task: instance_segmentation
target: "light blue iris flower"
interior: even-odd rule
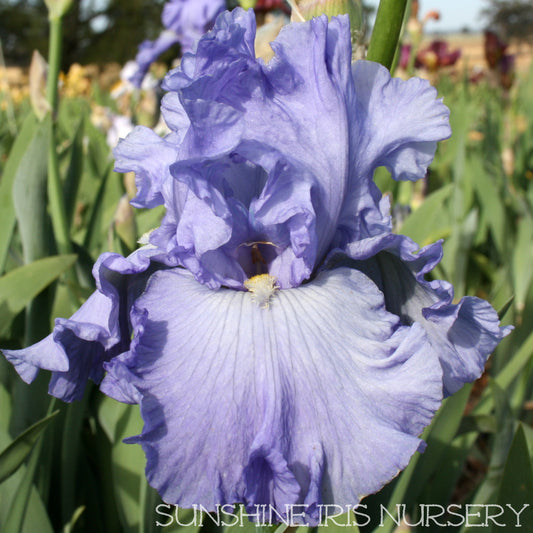
[[[420,249],[410,239],[392,233],[388,203],[372,180],[375,168],[386,165],[395,180],[414,180],[424,177],[439,141],[450,136],[449,112],[427,81],[392,79],[385,67],[361,60],[352,65],[348,17],[320,18],[286,27],[272,45],[276,56],[267,64],[254,57],[254,13],[238,9],[220,15],[213,30],[201,39],[194,54],[186,54],[180,67],[166,75],[162,113],[172,133],[162,139],[149,129],[138,126],[115,150],[116,170],[136,172],[138,194],[133,205],[150,208],[164,203],[167,211],[161,226],[150,234],[148,244],[127,258],[108,253],[99,258],[94,269],[98,290],[70,320],[58,320],[52,335],[30,348],[4,352],[26,382],[32,381],[40,368],[52,370],[50,393],[69,402],[81,397],[88,377],[99,383],[103,392],[120,401],[140,404],[144,431],[128,441],[141,444],[147,456],[147,479],[168,503],[214,509],[219,504],[269,505],[283,515],[289,505],[303,504],[307,523],[317,524],[321,504],[353,505],[391,480],[424,445],[419,437],[445,397],[480,375],[488,356],[508,330],[500,327],[497,315],[488,302],[469,296],[453,304],[453,288],[446,282],[424,280],[441,258],[440,242]]]
[[[225,8],[226,0],[169,0],[163,8],[162,21],[164,29],[156,40],[152,41],[148,40],[142,42],[135,60],[137,64],[137,69],[130,80],[136,87],[141,87],[142,82],[151,64],[164,52],[174,45],[180,43],[182,53],[190,52],[194,47],[196,43],[214,21],[219,13]]]

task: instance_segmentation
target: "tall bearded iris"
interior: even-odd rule
[[[183,506],[243,503],[251,512],[258,503],[272,505],[282,517],[290,504],[303,504],[307,523],[318,524],[321,504],[354,504],[393,478],[425,444],[418,438],[445,397],[479,376],[488,355],[506,333],[489,303],[469,296],[453,304],[453,288],[445,282],[424,280],[441,258],[440,242],[421,249],[405,236],[392,234],[388,204],[371,179],[377,166],[387,166],[395,180],[415,180],[424,176],[439,140],[449,136],[448,111],[425,80],[394,80],[381,65],[363,61],[352,64],[348,17],[320,18],[286,27],[272,45],[276,55],[267,65],[254,57],[255,20],[252,11],[223,12],[212,31],[201,39],[195,53],[185,55],[181,67],[167,74],[162,112],[172,132],[163,139],[145,127],[137,127],[115,150],[117,172],[135,171],[139,193],[132,204],[147,209],[164,203],[167,214],[146,245],[127,258],[108,253],[101,256],[93,269],[98,289],[70,320],[58,320],[52,335],[28,349],[4,352],[26,382],[34,379],[40,367],[53,371],[49,393],[70,402],[81,397],[87,377],[99,382],[103,392],[120,401],[139,404],[144,422],[143,432],[128,441],[141,444],[147,456],[147,478],[167,502]]]
[[[147,40],[141,43],[136,59],[137,68],[130,80],[136,87],[140,87],[151,63],[155,61],[160,55],[174,45],[179,43],[184,53],[192,50],[199,39],[213,22],[218,14],[225,8],[226,0],[169,0],[163,8],[162,21],[164,29],[156,40],[152,41]]]

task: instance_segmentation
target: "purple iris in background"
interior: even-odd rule
[[[425,67],[431,71],[435,71],[443,67],[452,66],[457,62],[461,55],[461,50],[450,51],[448,43],[442,40],[433,40],[428,47],[419,51],[416,58],[419,65]]]
[[[429,46],[419,51],[416,55],[414,64],[415,68],[420,68],[424,67],[430,71],[436,71],[444,67],[451,66],[457,62],[461,56],[461,52],[459,49],[452,51],[449,50],[449,46],[447,42],[442,40],[433,40]],[[400,53],[399,66],[404,69],[408,69],[411,52],[411,44],[405,44],[401,46]]]
[[[385,67],[361,60],[352,65],[349,18],[319,18],[285,27],[272,45],[276,56],[267,64],[254,57],[255,20],[252,10],[221,13],[214,27],[164,80],[163,115],[172,132],[164,138],[139,125],[115,150],[117,172],[135,171],[138,191],[134,206],[150,208],[164,203],[167,212],[160,226],[147,236],[147,244],[129,257],[104,253],[93,268],[98,289],[70,320],[58,320],[52,335],[30,348],[4,352],[26,382],[33,380],[40,368],[52,370],[50,393],[67,401],[80,398],[88,377],[100,383],[101,391],[120,401],[139,404],[144,422],[143,433],[128,440],[142,445],[147,457],[146,476],[165,501],[183,506],[243,503],[251,511],[259,504],[273,506],[282,517],[294,503],[304,506],[306,523],[318,524],[321,504],[354,504],[379,489],[407,465],[413,453],[425,447],[419,436],[445,397],[480,375],[488,355],[506,333],[489,303],[471,296],[453,304],[453,288],[446,282],[424,280],[441,258],[440,242],[420,249],[411,239],[391,232],[389,205],[372,180],[375,168],[386,165],[395,180],[414,180],[424,177],[439,141],[450,136],[449,112],[427,81],[392,79]]]
[[[224,9],[226,4],[225,0],[169,0],[164,6],[162,16],[162,22],[165,29],[155,41],[145,40],[139,47],[139,51],[136,57],[137,69],[130,80],[136,87],[141,87],[142,81],[151,64],[164,52],[174,45],[180,43],[182,53],[190,52],[200,38],[213,23],[217,15]]]
[[[485,31],[484,50],[485,57],[489,70],[503,89],[508,90],[513,86],[515,75],[515,55],[507,54],[508,44],[502,40],[495,32],[488,30]]]

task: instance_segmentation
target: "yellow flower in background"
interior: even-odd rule
[[[62,73],[60,75],[60,80],[62,83],[62,91],[64,96],[72,98],[81,96],[85,97],[90,96],[92,89],[92,75],[88,68],[84,67],[77,63],[75,63],[70,66],[68,73],[66,75]]]
[[[23,70],[17,67],[0,67],[0,110],[6,111],[10,105],[18,106],[29,96],[28,80],[27,75],[24,74]]]

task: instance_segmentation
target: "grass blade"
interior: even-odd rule
[[[4,451],[0,453],[0,483],[12,475],[23,463],[33,448],[39,436],[51,420],[57,415],[59,411],[55,412],[31,426],[14,440]]]

